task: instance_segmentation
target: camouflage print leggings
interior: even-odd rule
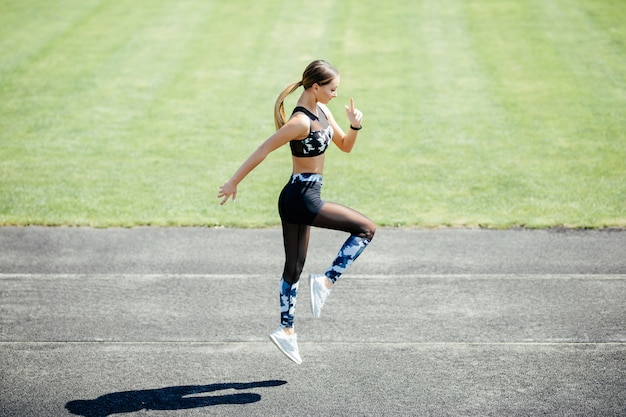
[[[279,199],[279,211],[282,222],[285,257],[285,261],[281,283],[281,321],[284,327],[293,327],[293,313],[297,291],[297,285],[305,263],[310,233],[310,226],[344,231],[350,234],[325,274],[332,282],[336,281],[340,276],[362,252],[372,239],[375,232],[375,226],[373,222],[361,213],[342,205],[321,200],[320,196],[322,181],[322,176],[315,174],[295,174],[283,190]]]

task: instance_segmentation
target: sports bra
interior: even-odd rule
[[[314,131],[310,129],[309,134],[307,137],[301,140],[294,140],[290,141],[290,146],[292,155],[298,157],[313,157],[321,155],[325,152],[331,141],[334,132],[323,110],[318,107],[319,111],[326,123],[327,127],[323,129]],[[299,111],[305,113],[312,121],[319,120],[318,117],[305,108],[298,106],[293,110],[292,115]]]

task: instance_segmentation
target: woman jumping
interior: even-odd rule
[[[298,364],[302,362],[299,352],[294,327],[294,316],[299,280],[305,263],[311,226],[343,231],[350,234],[327,271],[322,275],[310,274],[309,281],[312,313],[315,318],[319,318],[324,304],[335,282],[360,254],[373,238],[376,227],[371,220],[357,211],[336,203],[323,201],[320,196],[325,152],[331,141],[342,151],[350,152],[354,146],[361,126],[362,113],[354,107],[353,98],[345,109],[350,125],[347,134],[341,129],[326,106],[337,94],[340,78],[338,71],[326,61],[318,60],[308,65],[303,74],[302,80],[291,84],[285,88],[276,101],[274,114],[277,131],[258,147],[227,182],[220,187],[218,195],[222,205],[230,198],[236,199],[238,184],[273,151],[286,144],[290,144],[293,164],[292,175],[280,194],[278,201],[278,209],[282,224],[285,258],[285,262],[280,285],[280,326],[270,334],[270,339],[287,357]],[[284,109],[284,99],[301,85],[304,89],[290,118],[286,120]]]

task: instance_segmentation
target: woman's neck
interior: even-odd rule
[[[315,115],[317,116],[318,115],[317,108],[317,101],[314,96],[307,91],[304,91],[300,97],[297,103],[297,105],[305,108]]]

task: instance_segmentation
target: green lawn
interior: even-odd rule
[[[365,0],[276,1],[226,0],[3,0],[0,4],[0,225],[88,225],[93,226],[188,225],[261,227],[279,224],[275,199],[290,173],[291,163],[288,148],[277,150],[240,185],[237,203],[218,207],[217,189],[267,136],[273,133],[273,102],[284,86],[299,79],[304,68],[312,59],[327,59],[341,70],[340,98],[330,104],[336,118],[346,124],[342,106],[352,97],[365,116],[358,144],[351,155],[329,150],[325,174],[324,197],[359,209],[380,225],[420,226],[549,227],[626,227],[626,9],[623,0],[408,0],[384,2]]]

